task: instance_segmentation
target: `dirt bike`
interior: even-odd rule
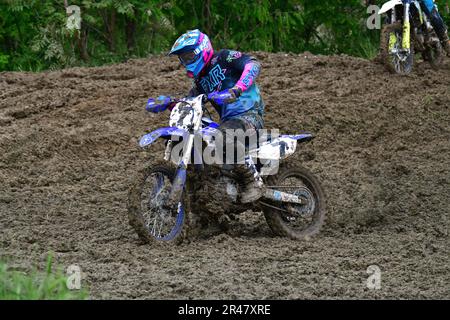
[[[415,0],[392,0],[385,3],[377,14],[381,15],[387,12],[385,23],[381,31],[380,48],[382,60],[390,72],[401,74],[408,74],[412,71],[414,62],[414,53],[421,53],[424,60],[429,62],[432,67],[436,69],[441,65],[444,55],[442,46],[425,12],[423,11],[419,1]]]
[[[315,176],[305,168],[292,164],[281,165],[275,175],[265,175],[262,164],[285,159],[294,153],[298,144],[312,140],[312,134],[284,135],[268,139],[253,149],[247,151],[246,160],[254,161],[255,175],[260,177],[264,184],[264,192],[259,200],[251,203],[241,203],[240,196],[242,177],[231,170],[224,169],[222,166],[198,164],[192,160],[198,151],[194,146],[195,138],[202,137],[201,152],[210,147],[214,148],[215,141],[211,138],[218,130],[219,125],[212,120],[206,105],[210,98],[206,95],[199,96],[180,99],[176,101],[170,115],[169,127],[163,127],[143,136],[140,140],[140,146],[145,148],[153,144],[160,138],[166,141],[164,160],[147,165],[136,176],[129,192],[128,207],[129,222],[143,241],[154,243],[178,243],[186,238],[197,234],[195,230],[206,226],[204,216],[217,218],[234,216],[250,209],[262,209],[266,220],[271,229],[276,235],[289,237],[293,239],[306,239],[318,233],[325,219],[325,198],[323,190]]]

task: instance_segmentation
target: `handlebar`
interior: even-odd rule
[[[151,97],[148,101],[146,106],[146,110],[150,112],[157,113],[164,111],[169,108],[172,109],[177,103],[184,102],[188,103],[184,98],[180,98],[176,99],[164,96],[160,96],[158,101],[152,98]],[[223,91],[221,92],[215,92],[207,94],[202,94],[202,103],[204,104],[207,102],[214,102],[215,104],[222,105],[235,102],[237,97],[228,91]]]
[[[202,103],[206,103],[211,101],[210,96],[212,94],[205,95],[207,94],[202,94]],[[187,102],[183,100],[186,98],[179,98],[177,99],[172,99],[171,102],[172,103]]]

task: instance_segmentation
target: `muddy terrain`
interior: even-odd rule
[[[147,98],[161,94],[182,95],[191,85],[176,60],[161,56],[131,61],[117,65],[94,68],[76,68],[44,73],[0,73],[0,258],[6,258],[19,270],[43,265],[48,251],[53,251],[57,263],[65,268],[72,264],[80,266],[83,272],[82,285],[88,287],[93,299],[126,298],[164,299],[183,298],[365,298],[450,298],[449,206],[450,188],[450,61],[438,72],[419,62],[412,75],[404,77],[389,74],[375,62],[344,56],[326,56],[254,53],[262,62],[263,69],[259,81],[266,104],[266,128],[279,128],[283,133],[312,132],[318,137],[311,143],[302,145],[299,154],[291,158],[312,170],[322,182],[327,195],[328,217],[322,233],[309,241],[298,242],[273,236],[260,212],[248,212],[235,222],[230,232],[211,235],[193,242],[163,249],[142,244],[128,224],[126,208],[127,193],[133,173],[147,161],[151,162],[161,157],[162,143],[145,153],[138,149],[137,141],[140,135],[167,124],[168,114],[147,114],[144,109]],[[366,285],[369,265],[377,265],[381,271],[381,290],[369,290]]]

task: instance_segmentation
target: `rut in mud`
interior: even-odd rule
[[[137,146],[139,135],[167,124],[168,114],[147,114],[144,109],[147,98],[161,94],[182,95],[191,86],[176,60],[160,56],[100,68],[76,68],[44,73],[0,73],[0,257],[7,257],[16,267],[26,269],[43,263],[48,250],[54,251],[57,263],[65,267],[75,264],[80,266],[84,276],[82,283],[90,288],[92,298],[437,298],[450,298],[449,226],[450,172],[450,64],[448,60],[441,71],[433,71],[424,63],[416,65],[415,73],[406,77],[393,76],[373,62],[345,56],[324,57],[308,55],[254,53],[262,62],[263,70],[259,80],[266,105],[266,128],[278,128],[284,133],[296,133],[302,130],[313,132],[318,138],[306,145],[290,161],[298,161],[318,175],[327,195],[328,217],[325,228],[319,236],[305,243],[273,237],[260,212],[249,212],[233,223],[233,229],[227,234],[218,234],[176,247],[161,249],[141,244],[127,222],[126,199],[131,175],[147,161],[153,161],[162,156],[162,143],[143,153]],[[369,290],[366,286],[368,265],[377,265],[381,270],[381,290]]]

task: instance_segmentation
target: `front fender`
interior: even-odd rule
[[[402,0],[392,0],[387,2],[381,7],[381,8],[378,13],[380,15],[387,12],[395,7],[395,6],[400,5],[402,4]]]
[[[145,147],[150,145],[154,143],[158,138],[162,137],[166,137],[177,136],[182,137],[186,135],[187,131],[184,130],[176,127],[165,127],[154,130],[154,131],[143,136],[141,138],[139,143],[140,147]]]

